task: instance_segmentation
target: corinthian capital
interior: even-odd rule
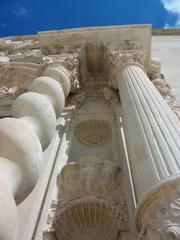
[[[143,51],[141,50],[116,50],[107,47],[105,50],[104,54],[105,56],[105,67],[106,75],[108,79],[109,86],[110,86],[115,89],[119,88],[118,87],[117,84],[117,80],[122,70],[125,66],[133,64],[137,65],[137,64],[143,68],[145,64],[145,55]]]
[[[79,54],[77,53],[66,53],[64,54],[48,56],[44,56],[43,60],[50,66],[48,67],[60,67],[68,76],[70,80],[71,84],[71,90],[69,90],[73,93],[75,93],[80,89],[80,85],[79,64]]]

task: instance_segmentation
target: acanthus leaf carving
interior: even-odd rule
[[[117,80],[118,77],[120,77],[120,73],[123,68],[125,65],[126,64],[132,64],[132,63],[141,65],[142,67],[143,68],[146,64],[146,57],[143,50],[141,49],[122,50],[110,48],[111,47],[106,47],[104,52],[105,60],[106,58],[105,64],[106,74],[109,86],[115,89],[118,89]]]
[[[74,106],[79,109],[80,108],[83,106],[85,99],[85,93],[86,92],[83,91],[79,92],[75,94],[68,97],[68,104],[67,104],[69,108],[69,104],[71,106]]]
[[[71,92],[74,93],[78,92],[81,87],[80,82],[80,71],[79,58],[79,54],[75,52],[71,53],[64,53],[57,55],[53,55],[45,56],[43,57],[43,61],[49,65],[51,67],[61,67],[63,71],[65,71],[67,74],[70,80],[71,84]]]
[[[104,96],[106,101],[110,107],[114,107],[120,103],[118,94],[119,93],[115,92],[115,90],[109,87],[105,87],[103,90]]]

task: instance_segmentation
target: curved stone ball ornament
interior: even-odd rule
[[[18,216],[16,204],[19,204],[31,193],[35,186],[41,173],[41,166],[43,158],[43,151],[47,148],[55,133],[56,117],[59,117],[64,107],[65,101],[65,97],[69,94],[70,88],[70,81],[64,72],[60,68],[56,69],[47,69],[48,76],[43,76],[36,79],[30,84],[28,92],[21,95],[15,100],[12,106],[12,114],[14,118],[5,118],[0,120],[0,185],[4,183],[6,187],[2,186],[1,191],[7,187],[7,191],[3,190],[4,194],[0,199],[1,212],[0,213],[1,224],[0,231],[0,240],[19,240],[18,231]],[[8,207],[4,208],[7,203]],[[7,212],[4,211],[5,208]]]

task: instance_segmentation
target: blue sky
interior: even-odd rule
[[[93,26],[116,25],[151,23],[154,28],[165,28],[180,27],[180,0],[0,0],[0,36],[7,36],[27,34],[33,34],[39,31],[52,30],[68,28]]]

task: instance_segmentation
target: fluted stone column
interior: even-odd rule
[[[168,239],[180,239],[180,123],[176,116],[171,110],[147,76],[143,68],[140,64],[134,62],[130,62],[120,67],[120,75],[118,79],[118,85],[123,111],[123,119],[124,129],[132,176],[136,197],[137,206],[136,215],[136,221],[137,227],[143,239],[153,240]]]

